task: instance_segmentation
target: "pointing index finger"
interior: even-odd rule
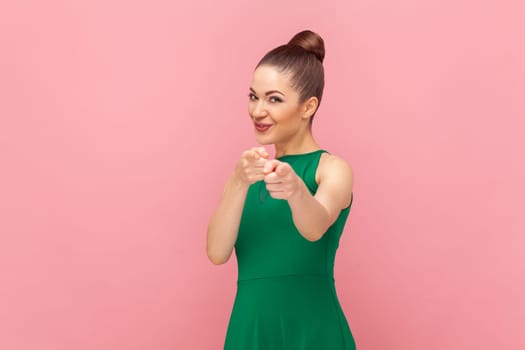
[[[264,167],[264,173],[267,174],[268,174],[274,171],[278,166],[281,162],[275,159],[274,159],[267,161]]]

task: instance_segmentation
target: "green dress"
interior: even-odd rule
[[[242,215],[235,249],[238,265],[237,291],[224,344],[224,350],[342,350],[355,349],[355,342],[337,297],[333,275],[335,255],[344,226],[350,210],[350,206],[342,210],[337,220],[318,241],[310,242],[299,233],[293,222],[290,208],[287,201],[272,198],[266,189],[264,180],[250,186]],[[278,159],[291,165],[294,170],[303,180],[313,195],[317,189],[315,174],[323,149],[309,153],[283,156]]]

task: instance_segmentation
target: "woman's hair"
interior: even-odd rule
[[[281,45],[270,51],[260,60],[256,67],[267,65],[277,68],[281,72],[289,75],[292,86],[298,91],[300,102],[304,102],[311,97],[316,97],[320,105],[324,87],[324,71],[322,63],[324,59],[325,53],[324,42],[320,35],[309,30],[305,30],[298,33],[285,45]],[[309,121],[312,122],[315,111]]]

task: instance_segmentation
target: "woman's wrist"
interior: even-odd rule
[[[238,175],[236,171],[234,171],[232,175],[230,177],[227,184],[227,187],[230,186],[235,189],[247,191],[248,189],[250,184],[245,181]]]

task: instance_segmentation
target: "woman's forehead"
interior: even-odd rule
[[[263,92],[271,90],[284,90],[289,91],[293,89],[290,80],[289,74],[280,71],[276,68],[271,66],[260,66],[255,70],[253,74],[252,84],[251,88],[258,92]]]

